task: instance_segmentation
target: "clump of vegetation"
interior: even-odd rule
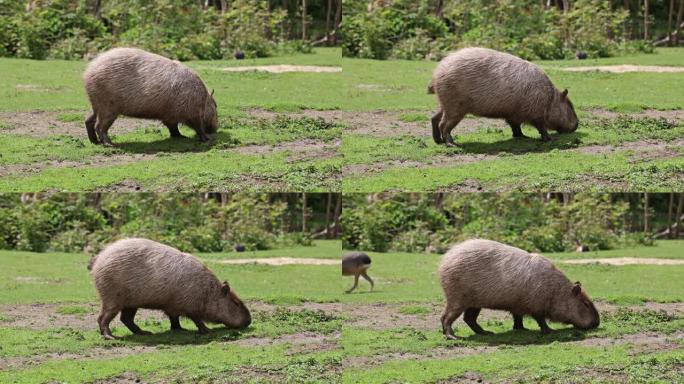
[[[30,195],[23,198],[18,194],[0,194],[0,248],[39,252],[48,251],[96,253],[104,245],[122,237],[140,237],[152,239],[187,251],[206,252],[231,251],[237,243],[249,250],[262,250],[280,246],[311,245],[313,234],[331,227],[326,221],[333,220],[324,209],[332,209],[327,194],[307,194],[307,229],[302,233],[302,206],[301,195],[270,196],[266,194],[215,194],[211,195],[175,194],[150,195],[146,194],[76,194]]]
[[[622,52],[653,52],[653,46],[647,42],[634,43],[626,32],[631,15],[629,11],[600,0],[580,0],[563,3],[572,5],[567,9],[531,0],[480,1],[472,0],[453,2],[395,0],[372,6],[369,12],[366,1],[356,1],[345,7],[343,56],[382,59],[392,58],[413,60],[420,59],[440,60],[448,52],[465,46],[483,46],[512,53],[528,60],[573,58],[577,51],[585,51],[589,57],[606,57]]]
[[[552,252],[574,251],[579,243],[593,250],[605,250],[627,245],[652,243],[652,237],[640,231],[635,213],[643,209],[639,201],[633,202],[628,198],[616,198],[603,194],[578,194],[571,197],[562,195],[554,197],[514,193],[496,194],[427,194],[423,195],[399,194],[374,196],[370,198],[363,196],[346,198],[343,219],[344,232],[342,240],[345,248],[383,252],[387,251],[428,252],[442,253],[455,243],[472,238],[484,238],[498,241],[531,251]],[[667,204],[664,194],[661,204]]]

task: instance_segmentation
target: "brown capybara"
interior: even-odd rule
[[[450,131],[469,113],[483,117],[505,119],[512,129],[514,137],[524,137],[521,127],[522,123],[530,123],[540,132],[543,141],[552,140],[548,133],[549,129],[564,133],[574,132],[578,126],[578,119],[566,90],[562,92],[555,87],[543,70],[536,65],[512,55],[485,48],[465,48],[448,55],[437,65],[427,92],[436,94],[441,108],[431,119],[434,141],[439,144],[444,142],[449,146],[455,145]]]
[[[444,334],[448,339],[455,339],[452,328],[453,322],[463,313],[466,324],[477,334],[488,334],[476,322],[477,316],[482,308],[510,311],[514,319],[514,329],[523,330],[523,315],[529,315],[535,319],[543,334],[551,331],[546,322],[547,318],[553,321],[570,324],[580,329],[590,329],[598,327],[600,320],[598,312],[579,282],[573,283],[545,257],[494,241],[476,239],[463,242],[451,248],[443,257],[438,271],[446,300],[446,305],[441,321]]]
[[[361,276],[371,284],[370,290],[372,291],[374,286],[373,280],[368,276],[367,271],[371,265],[371,259],[367,254],[360,252],[350,252],[342,256],[342,276],[354,276],[354,285],[345,292],[349,293],[352,292],[358,285],[359,276]]]
[[[180,316],[189,317],[196,325],[200,333],[205,333],[209,330],[203,321],[223,324],[230,328],[246,328],[251,322],[250,311],[226,282],[221,283],[213,273],[196,257],[160,243],[145,239],[131,238],[117,241],[108,246],[95,257],[90,264],[91,274],[103,305],[98,320],[100,331],[105,339],[114,339],[108,323],[121,311],[121,320],[134,334],[150,334],[138,327],[134,322],[134,316],[139,308],[155,309],[162,310],[170,318],[172,330],[182,330],[179,321]]]
[[[87,119],[85,123],[89,139],[93,144],[113,145],[107,133],[109,129],[119,115],[140,118],[160,120],[169,130],[171,137],[182,137],[177,124],[186,124],[195,130],[201,141],[208,141],[207,134],[215,133],[218,127],[216,102],[199,76],[185,65],[158,55],[134,48],[114,48],[97,56],[88,66],[84,74],[85,88],[92,107],[92,113]]]

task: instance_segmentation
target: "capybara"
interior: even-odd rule
[[[574,132],[578,126],[578,120],[572,104],[567,95],[567,90],[559,91],[542,70],[536,65],[509,54],[483,48],[464,48],[448,55],[439,63],[434,72],[427,92],[437,94],[441,109],[431,119],[434,142],[445,143],[449,146],[455,145],[450,132],[463,118],[467,113],[483,117],[505,119],[512,129],[514,137],[524,137],[521,127],[522,123],[529,123],[536,127],[544,141],[552,140],[547,130],[551,129],[563,133]]]
[[[199,76],[185,65],[158,55],[134,48],[114,48],[97,56],[88,66],[84,74],[85,88],[92,107],[92,113],[87,119],[85,123],[89,139],[93,144],[113,145],[108,135],[108,130],[119,115],[141,118],[160,120],[169,130],[171,137],[182,137],[177,124],[186,124],[195,130],[201,141],[208,141],[207,134],[215,133],[218,127],[216,102]]]
[[[150,334],[138,327],[134,322],[134,317],[138,308],[156,309],[161,310],[170,318],[172,330],[182,330],[179,321],[179,316],[189,317],[196,325],[201,334],[209,331],[204,321],[223,324],[230,328],[245,328],[252,322],[249,310],[225,280],[222,284],[213,273],[196,257],[160,243],[145,239],[129,238],[114,242],[98,254],[91,262],[91,274],[103,305],[98,320],[100,331],[105,339],[114,339],[108,323],[121,311],[121,320],[134,334]]]
[[[359,276],[361,276],[371,284],[370,290],[372,291],[374,286],[373,280],[368,276],[367,271],[371,265],[371,259],[367,254],[360,252],[350,252],[342,256],[342,276],[354,276],[354,285],[345,292],[349,293],[356,289],[358,285]]]
[[[546,322],[547,318],[553,321],[571,324],[580,329],[590,329],[598,327],[600,321],[598,312],[579,282],[573,283],[545,257],[494,241],[477,239],[473,239],[461,243],[451,248],[443,257],[438,271],[446,300],[446,305],[441,321],[444,334],[448,339],[455,339],[452,328],[453,322],[463,313],[466,324],[477,334],[489,334],[477,324],[476,320],[482,308],[510,311],[514,317],[514,330],[523,330],[523,315],[529,315],[535,319],[543,334],[551,331]]]

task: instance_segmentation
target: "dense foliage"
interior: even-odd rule
[[[629,201],[638,195],[623,197],[618,195],[600,194],[580,194],[566,200],[547,196],[515,193],[483,194],[418,194],[360,195],[350,199],[345,195],[342,222],[343,228],[343,246],[347,249],[358,249],[372,251],[443,252],[456,242],[471,238],[485,238],[499,241],[532,251],[551,252],[572,251],[579,245],[587,246],[593,250],[602,250],[632,243],[650,244],[651,236],[635,231],[635,217]],[[653,207],[662,208],[662,204]]]
[[[108,243],[121,237],[144,237],[166,243],[187,251],[211,252],[230,251],[237,244],[242,244],[249,250],[269,249],[277,245],[311,244],[312,233],[325,228],[329,194],[307,194],[307,201],[309,224],[306,232],[301,232],[301,194],[241,194],[209,197],[193,194],[68,194],[59,193],[50,195],[30,195],[8,194],[0,195],[0,249],[10,249],[41,252],[48,250],[70,252],[95,252]]]
[[[613,9],[609,2],[601,0],[576,0],[568,11],[563,11],[553,7],[542,6],[538,0],[470,0],[438,2],[431,0],[393,0],[368,12],[367,2],[355,1],[344,9],[345,15],[342,27],[343,39],[343,56],[379,59],[395,58],[400,59],[426,59],[440,60],[447,52],[468,46],[482,46],[508,52],[529,60],[572,58],[579,50],[587,52],[589,57],[602,57],[614,55],[620,51],[653,51],[652,46],[648,43],[624,39],[629,14],[625,9]],[[445,5],[436,11],[437,3]]]
[[[301,18],[299,10],[279,7],[272,8],[268,1],[254,0],[232,0],[228,9],[224,13],[212,7],[203,9],[196,0],[120,0],[102,1],[100,10],[93,12],[93,1],[81,0],[60,0],[32,1],[30,8],[25,0],[0,0],[0,56],[14,56],[22,58],[42,59],[46,58],[77,59],[90,56],[114,46],[135,46],[179,60],[232,58],[236,49],[243,51],[246,57],[264,57],[280,52],[308,52],[312,48],[308,41],[295,40],[294,30]],[[322,1],[313,1],[309,7],[310,36],[316,38],[325,33],[324,26],[326,7]]]

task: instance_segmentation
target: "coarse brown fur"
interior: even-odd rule
[[[345,292],[348,293],[352,292],[358,285],[359,276],[360,276],[367,280],[371,285],[370,291],[372,291],[374,287],[374,281],[368,276],[367,271],[371,266],[371,259],[367,254],[360,252],[351,252],[344,255],[342,259],[342,276],[354,276],[354,285]]]
[[[483,117],[505,119],[512,129],[514,137],[524,137],[520,126],[524,123],[529,123],[536,127],[545,142],[552,139],[548,134],[549,129],[564,133],[574,132],[578,125],[578,120],[571,102],[567,96],[567,90],[560,92],[552,83],[546,74],[536,65],[509,54],[483,48],[464,48],[445,57],[436,67],[427,92],[437,94],[441,109],[431,119],[434,142],[454,145],[451,131],[467,113]]]
[[[102,335],[109,339],[113,338],[108,324],[121,311],[121,321],[135,334],[147,334],[132,321],[138,308],[156,309],[164,311],[171,320],[171,329],[180,329],[179,316],[189,317],[197,326],[201,334],[208,331],[203,321],[223,324],[231,328],[245,328],[251,323],[251,316],[248,309],[226,282],[221,283],[211,271],[196,257],[160,243],[145,239],[130,238],[118,241],[108,246],[93,259],[91,274],[102,302],[102,307],[98,322]]]
[[[207,134],[216,133],[218,125],[215,100],[198,75],[180,62],[138,49],[130,48],[115,48],[99,55],[88,66],[84,74],[84,83],[92,108],[92,113],[85,122],[89,139],[94,144],[113,145],[107,133],[109,129],[119,115],[141,118],[161,120],[167,127],[172,137],[182,137],[178,129],[178,124],[186,124],[195,130],[201,141],[209,140]]]
[[[591,300],[578,282],[574,284],[545,257],[494,241],[476,239],[463,242],[451,248],[444,256],[439,267],[439,276],[446,300],[446,304],[442,319],[443,332],[449,338],[455,338],[451,325],[464,312],[464,320],[475,333],[487,333],[475,322],[481,308],[509,311],[514,315],[514,329],[523,329],[522,320],[523,315],[530,315],[537,321],[543,333],[551,331],[544,320],[549,319],[553,321],[571,324],[580,329],[589,329],[597,327],[600,322],[599,315]]]

